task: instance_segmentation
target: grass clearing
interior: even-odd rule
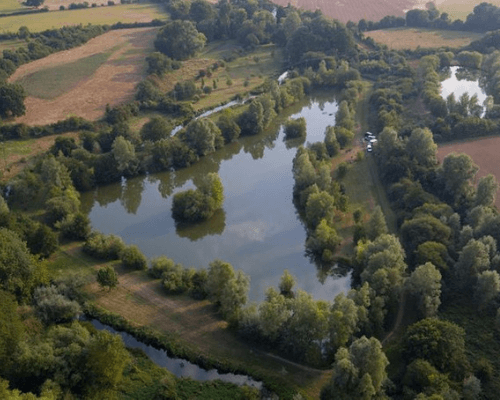
[[[0,22],[0,33],[11,32],[17,32],[21,26],[26,26],[32,32],[37,32],[49,29],[58,29],[64,26],[81,24],[85,25],[90,23],[95,25],[114,24],[120,22],[126,23],[141,22],[149,22],[155,19],[166,19],[167,15],[162,10],[159,4],[138,4],[120,5],[73,10],[59,11],[54,11],[43,13],[3,17]]]
[[[113,51],[112,49],[110,52],[97,54],[92,55],[75,62],[61,65],[51,68],[43,69],[26,76],[18,80],[17,83],[21,84],[25,89],[28,95],[34,97],[42,99],[53,99],[77,87],[80,82],[90,77],[103,64],[108,60]]]
[[[18,173],[38,155],[45,152],[54,144],[56,137],[60,136],[69,137],[77,137],[78,133],[74,132],[58,135],[48,136],[36,139],[16,140],[11,140],[4,142],[0,142],[0,181],[6,181]]]
[[[200,89],[204,86],[212,87],[212,91],[209,95],[201,94],[199,100],[193,103],[193,108],[197,110],[214,107],[238,94],[245,94],[263,83],[267,77],[279,75],[282,69],[282,65],[280,61],[280,49],[273,45],[265,45],[257,47],[254,51],[245,54],[241,47],[234,42],[215,42],[210,44],[196,57],[183,62],[181,68],[166,74],[161,78],[156,79],[155,82],[162,91],[167,92],[171,91],[177,82],[196,79],[196,84]],[[212,72],[210,77],[206,76],[201,79],[197,79],[200,70],[205,70],[216,61],[221,60],[230,53],[237,57],[232,61],[225,63],[225,67],[220,67]]]
[[[10,39],[12,40],[8,40],[0,41],[0,53],[4,50],[14,50],[20,47],[27,47],[27,42],[23,39]]]
[[[386,45],[391,49],[398,50],[424,48],[437,48],[441,47],[460,48],[469,45],[472,41],[480,39],[483,35],[478,33],[470,32],[442,30],[438,30],[419,28],[403,28],[405,27],[365,32],[365,35],[372,38],[378,43]]]

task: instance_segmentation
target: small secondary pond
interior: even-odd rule
[[[450,68],[451,72],[451,76],[441,82],[442,87],[441,92],[441,96],[445,99],[451,94],[453,93],[457,102],[464,93],[468,93],[471,98],[475,93],[478,98],[478,104],[482,105],[486,99],[487,95],[479,83],[480,76],[478,71],[472,71],[456,66]]]
[[[106,330],[121,336],[126,347],[137,349],[141,349],[155,364],[168,370],[178,377],[188,377],[198,381],[204,381],[219,380],[232,383],[241,386],[246,385],[260,389],[262,388],[262,382],[257,381],[246,375],[227,373],[220,373],[214,369],[208,371],[194,364],[182,359],[169,357],[165,350],[158,349],[139,341],[131,335],[125,332],[120,332],[107,325],[103,324],[96,319],[89,320],[95,328],[99,330]]]
[[[121,236],[126,243],[138,245],[148,258],[165,255],[186,266],[207,267],[212,260],[219,258],[231,263],[237,269],[241,269],[251,277],[250,300],[260,301],[264,298],[266,287],[277,286],[284,270],[288,269],[297,279],[298,287],[310,293],[317,299],[333,300],[336,294],[350,289],[350,277],[318,279],[318,270],[304,253],[306,234],[292,201],[293,189],[292,161],[296,152],[297,143],[284,143],[281,124],[289,115],[293,118],[304,117],[307,122],[307,142],[323,141],[325,128],[329,125],[334,125],[337,105],[332,95],[319,95],[288,109],[286,114],[281,115],[267,131],[254,137],[245,137],[202,159],[196,164],[184,170],[147,175],[102,187],[82,195],[83,210],[89,214],[93,228],[105,233],[112,233]],[[223,183],[225,194],[224,208],[208,221],[186,228],[177,228],[171,216],[172,194],[192,187],[195,181],[209,172],[219,172]]]

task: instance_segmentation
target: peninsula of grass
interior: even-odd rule
[[[113,52],[110,52],[95,54],[71,63],[64,64],[53,67],[40,70],[23,77],[16,82],[22,85],[29,96],[44,99],[53,99],[75,88],[81,81],[90,77],[101,65],[105,63]]]

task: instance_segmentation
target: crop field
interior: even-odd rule
[[[357,22],[362,19],[377,21],[388,15],[403,16],[406,11],[419,5],[421,3],[426,4],[417,0],[339,0],[335,1],[319,0],[276,0],[273,2],[286,7],[290,2],[293,6],[307,10],[313,10],[320,9],[326,15],[342,22],[352,21]]]
[[[26,26],[32,32],[36,32],[56,28],[60,28],[64,26],[81,24],[85,25],[89,23],[97,25],[112,24],[119,22],[127,23],[140,22],[149,22],[155,19],[166,19],[166,14],[162,12],[159,5],[151,4],[132,4],[130,5],[118,5],[75,10],[57,11],[27,15],[11,16],[3,17],[0,22],[0,33],[5,32],[17,32],[21,26]]]
[[[479,167],[479,170],[476,176],[476,180],[491,173],[500,181],[500,165],[498,162],[498,153],[500,149],[500,137],[489,137],[466,142],[459,142],[438,147],[438,158],[441,163],[445,156],[453,152],[464,153],[470,156]],[[500,209],[500,196],[497,192],[496,206]]]
[[[365,32],[365,35],[372,38],[378,43],[386,45],[391,49],[397,50],[423,48],[436,48],[443,47],[460,48],[469,45],[472,41],[480,39],[483,35],[478,33],[457,31],[437,30],[418,28],[395,28]]]
[[[157,28],[141,28],[135,29],[114,30],[93,39],[84,45],[70,50],[56,53],[44,58],[24,65],[17,69],[9,80],[23,84],[29,95],[25,101],[26,114],[15,121],[39,125],[51,123],[74,115],[93,120],[102,117],[107,103],[113,106],[132,99],[135,93],[135,86],[146,75],[145,56],[152,50]]]
[[[465,20],[468,14],[469,14],[473,11],[474,7],[482,2],[478,0],[474,1],[466,0],[438,0],[434,2],[440,11],[448,13],[452,20],[459,19]],[[488,0],[487,3],[494,4],[492,5],[500,6],[500,0]]]
[[[27,7],[23,7],[20,0],[4,0],[0,1],[0,14],[7,14],[23,10],[28,10],[28,8]]]

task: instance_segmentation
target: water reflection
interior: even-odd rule
[[[484,90],[484,86],[481,81],[481,76],[480,71],[467,69],[455,66],[450,68],[450,77],[441,82],[441,95],[445,100],[450,94],[454,94],[456,100],[458,100],[464,93],[468,93],[470,97],[477,95],[479,104],[483,104],[487,97],[487,96]]]
[[[178,237],[190,239],[192,241],[196,241],[208,235],[220,235],[224,232],[226,225],[225,221],[226,217],[224,209],[220,209],[215,212],[213,216],[207,220],[194,224],[190,224],[180,223],[176,224],[176,233]]]
[[[281,140],[284,136],[281,124],[289,117],[295,118],[304,117],[307,122],[307,141],[312,142],[323,140],[326,126],[333,125],[337,106],[331,95],[308,100],[295,106],[279,117],[267,131],[257,136],[241,138],[237,141],[202,159],[196,164],[180,171],[159,173],[131,179],[123,183],[112,184],[82,196],[82,205],[89,214],[93,227],[105,233],[112,233],[122,236],[126,243],[135,243],[149,257],[155,257],[163,254],[186,266],[205,267],[215,258],[224,259],[251,276],[250,300],[262,300],[267,286],[277,286],[285,268],[297,277],[299,287],[313,294],[314,298],[332,300],[338,292],[347,290],[351,284],[349,276],[334,280],[331,271],[322,273],[321,283],[316,276],[318,272],[314,264],[305,254],[306,233],[297,215],[292,199],[293,184],[292,163],[297,143],[291,145]],[[225,194],[224,209],[203,223],[189,226],[177,226],[171,216],[172,195],[179,191],[194,188],[194,183],[208,172],[218,172],[223,182]]]

